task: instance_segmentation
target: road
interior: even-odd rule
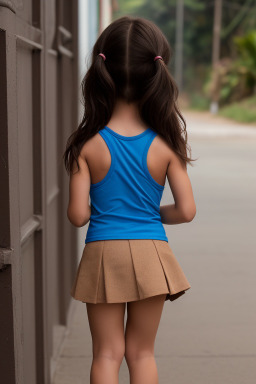
[[[193,167],[188,166],[188,173],[190,178],[197,207],[197,214],[192,222],[173,226],[165,226],[170,244],[192,287],[177,301],[165,303],[155,345],[155,353],[158,369],[160,384],[254,384],[256,380],[256,278],[256,153],[256,127],[235,123],[219,117],[213,117],[206,113],[193,113],[186,111],[184,115],[187,123],[188,138],[193,158],[198,158]],[[89,373],[91,362],[91,338],[87,321],[86,308],[82,303],[74,302],[76,308],[71,329],[63,345],[61,356],[58,361],[54,384],[79,383],[89,383]],[[128,370],[124,359],[120,372],[120,384],[129,384]],[[173,198],[167,184],[163,195],[162,204],[173,203]]]

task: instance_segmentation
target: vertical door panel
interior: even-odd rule
[[[58,126],[57,101],[57,81],[58,61],[56,55],[48,53],[46,57],[45,76],[45,88],[46,92],[45,105],[45,144],[46,194],[46,251],[45,255],[46,259],[46,267],[47,283],[46,287],[47,307],[47,323],[48,355],[51,360],[53,353],[53,326],[60,323],[59,314],[59,264],[58,266],[60,249],[58,230],[60,225],[59,220],[59,185],[57,160],[58,136],[57,132]]]
[[[64,151],[67,139],[73,130],[77,129],[73,116],[73,110],[68,106],[72,105],[73,94],[71,86],[70,86],[74,81],[72,72],[73,62],[69,57],[63,56],[60,64],[59,73],[59,85],[60,83],[58,102],[59,100],[59,115],[60,119],[59,126],[59,168],[61,191],[61,204],[62,208],[60,214],[60,221],[62,228],[61,232],[65,235],[60,239],[62,250],[60,254],[61,258],[60,263],[61,267],[60,272],[60,281],[62,296],[60,298],[61,310],[61,317],[63,324],[66,320],[66,316],[70,299],[70,294],[69,294],[76,267],[76,255],[77,251],[76,228],[71,225],[67,218],[68,195],[69,191],[68,185],[69,179],[65,170],[61,162],[61,157]]]
[[[33,107],[32,96],[32,59],[31,50],[23,45],[17,44],[17,105],[18,127],[19,155],[19,173],[20,195],[20,223],[22,227],[33,215],[33,151],[32,116]]]
[[[57,62],[56,57],[52,55],[48,55],[47,68],[46,87],[47,91],[46,106],[45,126],[46,142],[46,168],[47,170],[46,175],[47,205],[53,199],[58,198],[58,192],[59,188],[58,181],[58,156],[57,152],[59,139],[57,130],[58,126],[57,111]],[[48,224],[51,226],[51,223]]]
[[[19,165],[18,170],[19,202],[19,211],[21,240],[20,257],[21,280],[22,320],[23,332],[22,336],[23,344],[23,369],[25,382],[43,383],[43,371],[42,367],[44,363],[43,354],[43,325],[38,315],[43,313],[42,278],[35,278],[35,273],[42,264],[41,258],[42,252],[42,236],[37,237],[37,248],[34,247],[34,237],[41,224],[38,218],[42,215],[41,190],[42,183],[41,158],[41,95],[40,50],[34,51],[34,44],[20,37],[17,38],[16,55],[17,103],[16,107],[17,119],[18,161]],[[44,269],[40,268],[42,274]],[[41,378],[39,379],[39,371]]]
[[[35,340],[36,338],[35,305],[35,284],[34,267],[35,269],[34,260],[34,240],[32,235],[24,244],[21,249],[22,261],[22,297],[23,319],[23,339],[24,361],[24,383],[36,383],[36,344]]]

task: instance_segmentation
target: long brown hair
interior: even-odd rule
[[[141,118],[144,122],[165,139],[186,166],[193,161],[187,154],[187,148],[191,155],[191,150],[187,143],[186,123],[177,106],[178,88],[167,67],[171,54],[171,49],[165,36],[155,24],[145,18],[124,16],[111,23],[99,36],[93,48],[91,64],[81,83],[84,112],[82,120],[78,127],[68,139],[65,152],[63,156],[67,173],[72,172],[74,160],[79,168],[78,159],[81,149],[85,142],[93,136],[107,124],[111,117],[116,99],[121,98],[128,102],[137,102]],[[164,59],[153,60],[158,55]],[[104,53],[106,60],[98,54]]]

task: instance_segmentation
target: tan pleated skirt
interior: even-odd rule
[[[149,297],[166,293],[165,301],[168,300],[173,301],[182,295],[191,287],[168,242],[162,240],[142,239],[119,239],[117,240],[102,240],[89,242],[85,244],[83,252],[72,288],[70,293],[73,298],[80,301],[90,303],[117,303],[126,302],[144,299]]]

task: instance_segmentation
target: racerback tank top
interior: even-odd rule
[[[129,137],[121,135],[106,126],[98,132],[102,137],[107,145],[111,156],[111,165],[106,175],[101,181],[91,184],[90,188],[91,210],[91,216],[86,236],[85,243],[98,240],[117,239],[155,239],[168,241],[165,230],[161,221],[160,212],[160,202],[163,194],[164,186],[155,181],[149,172],[147,165],[147,155],[150,145],[157,133],[149,127],[139,135]]]

